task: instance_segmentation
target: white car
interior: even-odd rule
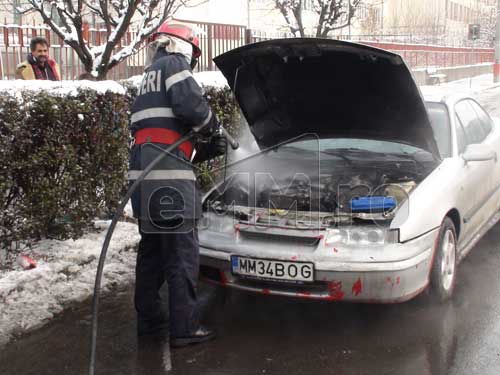
[[[204,215],[199,231],[202,275],[208,280],[225,286],[258,293],[334,301],[399,302],[411,299],[428,287],[440,301],[452,296],[457,274],[457,266],[475,244],[499,219],[500,164],[496,158],[500,147],[500,124],[486,113],[477,102],[468,97],[457,96],[424,100],[407,66],[399,55],[366,46],[333,40],[311,39],[288,39],[264,42],[236,49],[216,58],[216,63],[229,82],[261,152],[232,165],[225,179],[204,197]]]

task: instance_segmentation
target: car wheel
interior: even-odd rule
[[[451,297],[455,286],[457,267],[457,258],[456,253],[457,243],[457,239],[455,227],[452,221],[448,216],[443,221],[439,232],[437,246],[435,250],[434,259],[431,272],[431,277],[430,281],[431,285],[430,291],[432,296],[436,299],[441,302],[445,301]]]

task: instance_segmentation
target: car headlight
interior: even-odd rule
[[[219,215],[215,213],[205,213],[202,217],[198,222],[198,230],[205,230],[222,233],[234,232],[235,225],[239,222],[233,218],[226,215]]]
[[[325,242],[326,245],[334,245],[338,244],[349,245],[377,245],[392,243],[399,243],[399,229],[379,228],[375,227],[373,228],[359,227],[351,226],[353,227],[339,228],[335,228],[327,230]]]

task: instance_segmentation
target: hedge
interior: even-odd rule
[[[231,90],[227,86],[222,88],[210,87],[204,87],[205,96],[210,104],[212,109],[217,116],[220,122],[230,134],[237,137],[240,129],[240,113],[237,105],[233,97]],[[202,190],[208,190],[214,182],[221,178],[215,171],[221,171],[224,161],[224,157],[222,156],[197,165],[197,169],[198,181]]]
[[[89,228],[96,217],[109,217],[116,207],[127,186],[126,177],[128,162],[130,136],[128,130],[130,108],[137,90],[129,84],[125,94],[110,91],[102,92],[79,87],[72,95],[62,95],[48,91],[20,90],[0,93],[0,148],[3,159],[0,171],[0,241],[3,247],[9,249],[13,242],[50,237],[62,238],[78,238]],[[205,88],[207,98],[219,118],[233,135],[237,132],[238,111],[229,89]],[[223,157],[199,166],[200,182],[205,185],[210,181],[212,171],[223,163]]]

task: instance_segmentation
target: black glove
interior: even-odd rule
[[[207,138],[213,135],[217,132],[220,125],[218,120],[215,114],[212,113],[211,119],[210,119],[209,123],[204,126],[197,131],[197,135],[198,134],[203,137],[207,137]]]
[[[226,138],[221,134],[217,133],[218,134],[213,135],[211,140],[210,143],[210,151],[209,151],[213,156],[211,157],[214,157],[222,155],[226,153],[228,143]]]
[[[227,140],[222,134],[216,133],[209,138],[207,142],[197,142],[196,147],[196,154],[193,162],[197,163],[212,159],[218,156],[225,154],[227,147]]]

